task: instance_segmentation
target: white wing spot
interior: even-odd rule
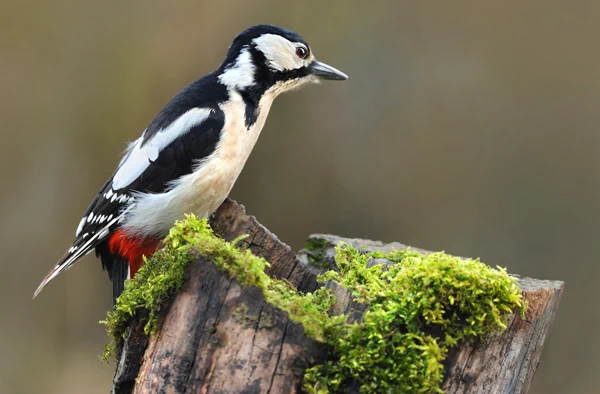
[[[76,237],[79,236],[79,235],[83,229],[86,220],[85,216],[84,218],[82,218],[80,222],[76,231]]]
[[[88,217],[87,220],[88,223],[91,223],[94,217],[94,216],[93,212],[91,212]]]

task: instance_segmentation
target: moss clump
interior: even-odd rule
[[[191,217],[185,222],[176,223],[164,241],[164,247],[156,252],[150,259],[144,259],[144,263],[137,273],[134,280],[126,280],[123,293],[119,296],[113,309],[107,313],[107,318],[99,323],[105,325],[111,342],[105,348],[101,358],[105,361],[116,354],[117,345],[122,340],[131,319],[137,312],[147,312],[147,319],[144,330],[147,335],[154,332],[156,328],[158,312],[165,301],[173,295],[184,283],[186,267],[190,260],[189,251],[200,239],[208,239],[212,237],[212,233],[205,223],[196,220]]]
[[[336,262],[340,272],[330,271],[320,277],[321,281],[336,280],[352,292],[356,300],[371,304],[361,323],[347,325],[327,341],[335,350],[336,358],[306,371],[303,389],[312,393],[334,392],[343,389],[345,383],[352,380],[360,385],[360,391],[364,393],[425,393],[438,392],[443,378],[443,361],[449,349],[464,340],[470,340],[504,328],[508,314],[522,306],[522,296],[515,279],[508,276],[503,269],[495,270],[475,260],[465,260],[442,253],[424,254],[411,250],[395,251],[388,254],[376,253],[364,253],[341,243],[336,249]],[[385,258],[397,263],[387,267],[383,264],[367,267],[371,258]]]
[[[189,215],[184,221],[177,222],[164,242],[165,246],[144,264],[133,281],[126,281],[125,290],[104,322],[112,342],[106,348],[104,359],[108,358],[122,339],[131,318],[137,311],[147,311],[146,334],[156,330],[158,312],[165,301],[183,286],[187,264],[194,260],[190,254],[191,247],[213,262],[220,269],[246,286],[255,286],[261,289],[266,301],[287,312],[291,320],[302,323],[307,336],[332,346],[332,358],[325,363],[306,370],[303,387],[308,393],[342,392],[350,381],[357,383],[362,393],[437,393],[443,377],[443,362],[449,349],[462,341],[473,339],[504,328],[508,314],[518,308],[523,309],[521,295],[515,279],[510,277],[501,269],[495,270],[475,260],[464,260],[441,253],[425,255],[411,250],[396,251],[389,253],[363,253],[344,244],[337,245],[335,261],[339,271],[329,271],[320,277],[320,281],[335,280],[351,291],[357,301],[368,303],[369,308],[360,323],[346,324],[346,316],[329,316],[336,299],[330,291],[322,288],[313,293],[301,294],[290,282],[271,278],[264,272],[269,263],[249,252],[236,247],[238,240],[227,242],[215,236],[206,221]],[[395,263],[390,266],[368,264],[372,258],[384,258]],[[248,317],[242,307],[236,313],[236,318],[252,324],[254,317]],[[315,245],[316,250],[325,245]]]
[[[164,241],[164,247],[155,253],[140,269],[133,280],[126,281],[124,291],[118,299],[114,308],[101,323],[105,325],[111,341],[106,347],[102,359],[106,360],[115,354],[118,343],[122,340],[131,319],[138,311],[146,311],[148,315],[144,330],[146,334],[152,334],[156,328],[158,313],[162,305],[180,289],[184,282],[187,264],[194,259],[190,255],[191,247],[210,260],[220,269],[246,286],[255,286],[261,289],[266,301],[287,312],[292,320],[302,323],[306,334],[315,339],[324,342],[331,328],[344,320],[344,316],[330,318],[327,313],[333,305],[335,299],[329,291],[321,288],[313,293],[301,294],[287,281],[270,278],[264,271],[269,264],[262,258],[255,256],[248,250],[241,250],[235,246],[243,237],[227,242],[215,236],[206,219],[201,220],[190,214],[185,220],[177,221]]]

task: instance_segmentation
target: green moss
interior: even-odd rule
[[[517,309],[523,310],[521,295],[515,279],[508,276],[504,270],[491,268],[475,260],[463,260],[443,253],[423,254],[410,250],[396,251],[389,253],[364,253],[341,243],[336,249],[336,265],[340,271],[329,271],[320,277],[320,281],[335,280],[350,290],[357,301],[368,303],[369,307],[361,323],[347,324],[345,316],[329,316],[336,299],[330,291],[323,288],[304,295],[287,281],[270,278],[264,271],[268,264],[265,260],[237,247],[237,241],[227,242],[215,236],[206,221],[190,216],[183,221],[177,222],[164,242],[165,247],[148,260],[133,280],[126,283],[125,290],[104,322],[112,339],[103,357],[109,357],[122,339],[131,318],[138,311],[146,311],[148,318],[144,330],[151,335],[155,330],[161,305],[183,285],[187,265],[191,260],[190,247],[214,262],[217,267],[246,286],[256,286],[261,290],[267,302],[287,312],[290,318],[302,324],[307,335],[330,346],[332,358],[323,364],[307,369],[304,378],[304,391],[315,393],[343,391],[350,381],[354,381],[363,393],[424,393],[439,392],[444,373],[442,363],[449,349],[461,342],[475,339],[504,328],[508,314]],[[233,314],[243,324],[256,325],[255,316],[247,316],[248,309],[241,305]],[[395,263],[391,266],[377,265],[369,267],[368,262],[373,258],[384,258]],[[323,250],[325,245],[315,245],[316,250]]]
[[[329,271],[320,277],[321,281],[336,280],[351,291],[357,301],[371,304],[361,323],[347,325],[328,341],[338,356],[326,363],[307,370],[303,388],[310,393],[334,392],[343,389],[345,383],[352,380],[359,384],[362,393],[424,393],[439,392],[444,373],[442,363],[449,349],[462,341],[475,339],[504,328],[507,317],[514,309],[522,309],[522,296],[515,279],[508,276],[503,269],[495,270],[475,260],[465,260],[442,253],[424,254],[411,250],[395,251],[388,254],[376,253],[364,253],[341,243],[336,249],[336,262],[340,272]],[[387,267],[382,264],[368,267],[370,258],[384,258],[397,264]]]
[[[106,360],[115,355],[117,346],[122,340],[132,317],[139,311],[146,311],[148,316],[144,330],[146,334],[154,334],[157,324],[157,317],[162,305],[180,289],[184,282],[187,264],[194,259],[189,255],[192,248],[211,261],[220,269],[246,286],[255,286],[261,289],[266,300],[273,305],[287,312],[292,320],[302,323],[308,336],[324,342],[330,328],[342,322],[344,317],[329,318],[327,313],[331,308],[335,300],[329,291],[321,288],[313,293],[301,294],[287,281],[270,278],[264,271],[269,264],[263,259],[254,255],[248,250],[241,250],[235,246],[243,236],[231,242],[227,242],[215,236],[206,219],[201,220],[190,214],[184,221],[177,221],[164,241],[164,247],[147,260],[136,275],[135,280],[126,281],[124,291],[118,299],[114,308],[101,323],[105,325],[111,341],[106,347],[102,359]],[[241,311],[236,311],[238,318],[248,319]]]
[[[106,360],[115,355],[117,346],[125,334],[131,318],[138,312],[147,312],[147,314],[139,314],[147,319],[144,329],[146,334],[152,334],[156,329],[158,313],[164,304],[184,283],[186,267],[190,260],[189,252],[191,248],[201,240],[207,240],[212,238],[212,232],[204,222],[200,221],[193,217],[188,217],[185,222],[177,222],[164,241],[164,247],[158,251],[149,259],[145,259],[145,263],[136,274],[135,280],[126,280],[125,289],[118,299],[112,311],[108,312],[106,320],[99,322],[105,325],[111,342],[106,346],[101,360]]]

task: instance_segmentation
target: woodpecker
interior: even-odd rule
[[[222,64],[214,71],[192,83],[171,99],[144,130],[140,138],[130,143],[115,171],[102,187],[85,212],[77,228],[73,244],[42,281],[34,294],[34,299],[48,283],[72,266],[83,256],[94,250],[113,284],[113,299],[123,292],[125,279],[133,278],[143,262],[143,257],[153,254],[176,220],[183,218],[185,213],[193,213],[199,217],[207,217],[215,211],[228,195],[244,166],[263,128],[273,100],[282,93],[305,84],[328,80],[347,80],[346,74],[316,59],[306,41],[292,31],[274,25],[258,25],[249,28],[238,35],[233,41]]]

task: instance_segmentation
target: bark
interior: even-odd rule
[[[136,318],[132,323],[120,355],[113,384],[113,393],[282,393],[298,392],[305,368],[324,359],[329,349],[305,336],[301,325],[290,321],[285,313],[266,303],[259,289],[241,286],[218,271],[212,263],[199,257],[190,265],[189,276],[184,287],[165,309],[158,333],[149,339],[143,334],[142,325]],[[505,332],[486,341],[462,347],[451,354],[446,363],[447,376],[443,387],[449,393],[527,393],[540,357],[544,342],[556,312],[564,283],[523,278],[519,282],[530,307],[524,320],[514,316]],[[216,233],[229,241],[242,234],[250,234],[244,242],[255,254],[268,260],[271,265],[267,272],[271,276],[287,279],[301,291],[313,291],[319,286],[315,276],[323,269],[309,265],[311,254],[317,254],[333,264],[334,245],[341,240],[367,250],[386,250],[406,248],[401,243],[383,244],[379,242],[322,235],[310,236],[321,241],[322,249],[295,253],[235,202],[227,200],[212,217],[211,224]],[[351,320],[359,320],[367,306],[355,303],[344,288],[334,283],[327,284],[336,293],[338,313],[348,313]]]

